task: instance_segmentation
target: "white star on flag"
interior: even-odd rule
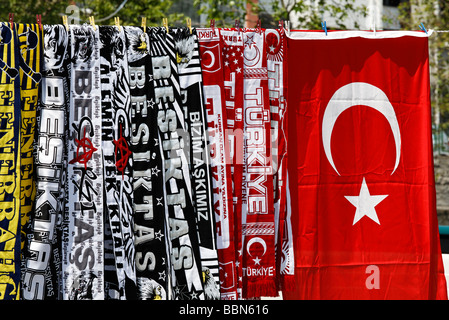
[[[344,196],[350,203],[356,207],[356,210],[353,222],[354,226],[362,217],[366,216],[371,219],[375,222],[380,225],[380,224],[375,208],[375,206],[385,199],[389,195],[373,195],[375,196],[370,195],[365,179],[364,177],[362,183],[360,190],[359,196]]]

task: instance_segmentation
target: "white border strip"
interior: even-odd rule
[[[292,30],[286,33],[289,39],[306,40],[323,40],[330,39],[328,40],[343,39],[357,37],[372,39],[398,38],[404,36],[423,37],[427,37],[432,36],[433,30],[428,30],[427,34],[422,31],[375,31],[377,32],[369,31],[328,31],[326,36],[325,31],[316,31],[312,32],[308,31],[298,31]]]

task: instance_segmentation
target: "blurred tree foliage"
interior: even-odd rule
[[[449,32],[433,32],[429,39],[429,55],[431,86],[431,93],[433,117],[433,128],[436,139],[436,141],[444,130],[449,135]],[[449,2],[446,0],[411,0],[402,2],[399,6],[400,13],[399,18],[402,29],[410,30],[414,30],[418,29],[419,24],[423,23],[427,29],[442,30],[447,30],[449,23]],[[444,147],[446,150],[448,146],[443,146],[437,141],[436,150],[437,151]]]

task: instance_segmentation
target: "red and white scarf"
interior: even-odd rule
[[[273,193],[273,173],[271,151],[271,132],[267,61],[265,39],[265,35],[262,30],[246,29],[243,34],[244,52],[244,107],[243,111],[244,127],[244,158],[242,188],[242,258],[244,272],[243,285],[243,298],[251,298],[263,296],[277,296],[275,261],[275,223]]]
[[[226,149],[226,130],[227,116],[225,110],[225,99],[222,57],[222,45],[217,29],[208,29],[197,29],[203,80],[204,98],[209,139],[208,143],[211,162],[213,197],[213,203],[216,225],[216,235],[219,263],[220,287],[220,299],[237,300],[237,284],[236,261],[234,237],[234,214],[232,198],[232,183],[229,154]]]
[[[286,41],[284,29],[265,29],[265,40],[267,56],[268,82],[270,110],[271,114],[271,139],[274,197],[274,209],[276,229],[276,268],[279,285],[284,289],[288,289],[292,287],[294,279],[294,258],[292,233],[290,215],[291,211],[287,204],[287,157],[286,122],[285,115],[287,102],[286,99],[286,87],[284,67],[287,61],[286,57],[285,42]]]

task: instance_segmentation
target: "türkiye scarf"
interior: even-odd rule
[[[220,286],[220,298],[228,300],[237,300],[237,279],[234,234],[234,217],[231,170],[229,153],[224,146],[230,145],[225,142],[226,137],[225,132],[227,118],[225,109],[224,76],[222,61],[222,44],[220,40],[218,29],[196,29],[200,46],[201,63],[203,80],[204,100],[206,111],[209,154],[211,164],[213,197],[212,201],[216,225],[216,236],[219,264]]]
[[[68,79],[70,50],[68,33],[63,25],[44,25],[43,49],[45,53],[42,66],[42,76],[40,91],[40,103],[37,110],[37,131],[35,153],[36,190],[35,211],[32,224],[28,250],[29,254],[25,258],[25,267],[22,271],[22,298],[27,300],[42,299],[60,299],[60,290],[62,219],[65,207],[67,155],[66,146],[67,114],[69,98],[69,86]]]
[[[105,263],[105,294],[107,298],[126,299],[127,294],[135,294],[135,258],[133,223],[133,176],[131,167],[132,157],[130,148],[132,128],[131,120],[132,116],[128,67],[128,58],[124,30],[115,26],[100,26],[101,85],[102,123],[102,151],[103,159],[105,204],[104,209],[105,224],[104,247]]]
[[[137,292],[138,299],[149,300],[168,299],[169,258],[167,254],[166,245],[167,237],[165,219],[164,192],[164,181],[162,159],[158,133],[157,116],[158,110],[154,93],[152,61],[149,53],[150,43],[147,32],[140,28],[134,27],[124,27],[127,41],[131,96],[132,118],[132,136],[130,148],[133,153],[134,203],[135,218],[134,220],[136,260]]]
[[[70,26],[71,38],[71,88],[69,122],[68,176],[69,192],[68,197],[69,215],[68,236],[63,245],[63,299],[77,300],[84,299],[104,299],[103,236],[103,186],[101,129],[102,123],[101,103],[99,29],[85,24],[84,26]]]
[[[204,294],[206,300],[220,299],[218,256],[215,235],[215,218],[212,203],[212,184],[210,162],[207,146],[207,131],[206,116],[203,98],[203,85],[200,58],[198,47],[198,41],[195,28],[191,34],[188,28],[174,29],[178,69],[186,129],[190,134],[188,141],[190,155],[189,159],[193,198],[196,212],[196,220],[203,277]]]
[[[177,66],[175,43],[172,35],[166,32],[165,28],[153,28],[150,35],[153,84],[156,104],[158,109],[157,117],[159,134],[159,140],[163,161],[163,171],[165,182],[165,198],[163,199],[167,212],[169,242],[171,282],[174,299],[204,299],[203,280],[196,223],[196,213],[193,201],[193,187],[189,172],[188,145],[185,141],[189,136],[184,118]]]
[[[11,24],[1,23],[0,28],[0,70],[0,90],[1,94],[0,105],[0,145],[0,269],[0,298],[6,300],[15,300],[19,298],[20,290],[20,263],[21,259],[20,230],[20,141],[21,122],[20,83],[19,71],[20,65],[17,32]]]

